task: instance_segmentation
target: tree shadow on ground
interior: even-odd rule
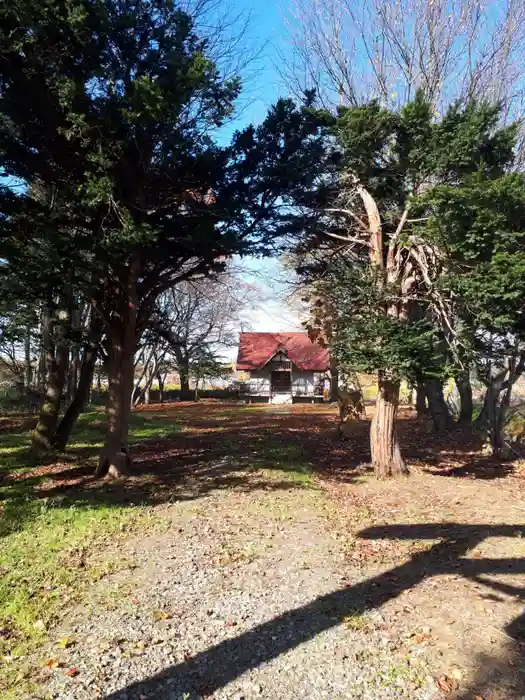
[[[36,468],[16,469],[17,460],[0,475],[0,536],[21,529],[36,511],[31,506],[31,500],[45,499],[58,507],[66,508],[79,505],[91,507],[122,506],[152,506],[172,501],[196,499],[218,490],[229,489],[253,490],[257,489],[274,490],[306,487],[317,465],[316,450],[311,451],[312,417],[298,428],[293,416],[276,416],[269,413],[215,414],[211,411],[198,414],[180,415],[178,411],[161,417],[134,416],[133,466],[130,476],[114,482],[95,478],[93,458],[99,449],[89,443],[100,439],[102,419],[100,415],[82,427],[81,441],[71,452],[59,457],[52,464],[42,464]],[[4,443],[12,457],[25,457],[27,450],[18,440]]]
[[[523,537],[525,525],[450,524],[401,525],[374,527],[362,531],[359,537],[376,540],[380,538],[441,540],[424,551],[414,554],[408,561],[377,576],[317,598],[308,603],[257,626],[233,639],[227,639],[179,664],[168,668],[156,676],[136,682],[108,696],[105,700],[170,697],[175,689],[183,689],[187,692],[207,696],[233,681],[245,672],[268,662],[344,621],[345,616],[355,615],[380,606],[430,577],[450,574],[481,582],[489,588],[498,591],[504,586],[507,591],[525,601],[525,589],[484,578],[489,574],[517,575],[525,573],[525,560],[514,558],[505,559],[467,558],[467,552],[489,537]],[[498,661],[485,658],[479,677],[465,695],[457,694],[456,698],[471,698],[473,691],[489,698],[494,687],[505,687],[504,700],[518,700],[525,691],[525,670],[517,664],[511,672]],[[506,632],[512,641],[514,653],[518,654],[525,639],[523,627],[524,619],[520,618],[507,626]]]
[[[352,483],[369,471],[369,420],[354,421],[349,424],[345,440],[338,439],[338,422],[335,408],[306,406],[278,414],[263,407],[255,409],[220,404],[209,406],[165,406],[132,414],[133,468],[130,477],[114,483],[94,478],[94,461],[105,422],[101,413],[82,416],[80,442],[74,450],[54,462],[16,474],[4,473],[1,482],[0,500],[11,499],[11,505],[2,512],[4,533],[20,528],[33,510],[27,506],[27,499],[53,499],[63,505],[116,506],[155,505],[177,500],[191,500],[220,489],[284,489],[304,486],[309,472],[342,483]],[[491,478],[503,476],[514,468],[513,464],[502,465],[481,457],[479,438],[471,432],[461,431],[443,436],[431,432],[427,422],[415,420],[408,411],[401,411],[399,430],[403,451],[408,463],[440,475]],[[7,448],[22,450],[16,458],[26,455],[19,436],[7,436]],[[273,478],[267,480],[261,471],[274,473]]]

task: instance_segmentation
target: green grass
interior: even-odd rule
[[[43,498],[37,496],[35,488],[47,475],[31,476],[31,468],[46,463],[30,451],[30,431],[0,434],[0,476],[12,476],[0,483],[0,699],[5,700],[21,695],[23,684],[30,682],[20,670],[24,658],[47,639],[49,628],[68,604],[81,600],[86,588],[96,580],[116,569],[130,566],[111,553],[114,542],[129,531],[151,525],[153,521],[146,504],[132,507],[113,502],[75,499],[74,494]],[[93,464],[104,439],[105,423],[103,411],[94,411],[81,416],[67,452],[66,461]],[[161,440],[173,435],[181,429],[165,414],[133,413],[131,419],[130,440],[132,444]],[[100,546],[107,548],[103,564],[93,556]]]
[[[263,448],[252,463],[253,469],[262,469],[266,474],[272,478],[286,478],[299,486],[306,488],[310,487],[313,482],[313,474],[311,465],[306,459],[304,453],[298,445],[287,445],[267,446]]]

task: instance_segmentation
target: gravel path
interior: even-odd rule
[[[168,524],[164,533],[128,542],[118,554],[129,559],[130,566],[97,582],[87,603],[67,616],[48,651],[60,664],[49,670],[42,697],[76,700],[107,698],[111,700],[193,700],[201,697],[236,700],[258,698],[276,699],[431,700],[438,695],[425,667],[424,646],[413,639],[397,639],[377,608],[362,613],[363,600],[359,599],[362,574],[349,570],[330,527],[328,498],[316,489],[281,488],[269,478],[267,488],[259,477],[252,490],[249,479],[243,489],[225,489],[195,500],[172,504],[161,511]],[[56,640],[62,639],[64,648],[57,653]]]

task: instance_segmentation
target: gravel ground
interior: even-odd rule
[[[67,615],[46,653],[57,660],[44,670],[48,676],[42,688],[42,697],[75,700],[102,698],[113,700],[193,700],[201,697],[236,700],[257,698],[355,700],[431,700],[440,696],[425,661],[425,630],[399,638],[378,609],[363,612],[355,607],[357,589],[352,588],[364,575],[347,567],[326,515],[326,495],[312,488],[281,488],[270,479],[265,489],[259,479],[255,488],[225,489],[192,501],[177,503],[161,509],[169,524],[165,532],[129,542],[118,553],[130,561],[130,566],[97,582],[85,604]]]

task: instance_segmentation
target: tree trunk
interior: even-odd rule
[[[386,478],[409,474],[408,470],[401,455],[396,430],[396,419],[399,401],[400,382],[386,379],[380,372],[378,379],[378,390],[376,402],[376,410],[371,427],[371,446],[372,464],[377,478]]]
[[[157,372],[157,379],[159,391],[159,402],[162,404],[164,401],[164,380],[161,372]]]
[[[98,343],[100,339],[101,329],[98,319],[96,317],[92,323],[92,335],[90,344],[86,346],[80,368],[78,384],[72,400],[67,409],[58,427],[54,437],[54,443],[58,450],[65,450],[70,438],[71,433],[81,412],[88,401],[92,383],[98,351]]]
[[[420,417],[426,416],[428,412],[427,408],[426,397],[426,390],[423,382],[418,382],[416,386],[416,398],[415,407],[417,416]]]
[[[181,400],[192,400],[192,393],[190,389],[189,372],[189,366],[185,359],[179,363],[179,373],[181,390],[180,391],[180,396]]]
[[[59,314],[58,320],[55,325],[48,314],[49,327],[45,329],[46,346],[46,359],[48,379],[45,400],[40,412],[39,418],[32,437],[33,447],[39,450],[50,450],[53,446],[53,441],[58,421],[61,401],[65,383],[69,354],[66,338],[68,328],[69,312],[63,309]],[[53,326],[57,328],[53,333]]]
[[[473,409],[473,402],[472,389],[469,372],[469,371],[459,374],[455,377],[455,382],[460,398],[460,412],[458,420],[459,423],[464,425],[472,423]]]
[[[69,368],[67,386],[67,395],[70,401],[72,401],[76,393],[79,378],[80,364],[81,366],[80,358],[80,354],[78,346],[74,346],[71,351],[71,359],[69,364]]]
[[[338,391],[339,379],[339,375],[337,367],[333,364],[331,368],[330,385],[330,402],[335,403],[333,402],[338,402],[339,398]]]
[[[31,388],[32,378],[31,351],[31,331],[29,324],[26,330],[25,345],[25,384],[27,389]]]
[[[492,377],[487,389],[482,410],[476,421],[476,425],[481,428],[486,435],[492,451],[495,456],[507,456],[507,448],[504,437],[505,419],[511,399],[514,384],[523,372],[525,364],[525,357],[520,354],[518,363],[518,353],[507,358],[505,368]]]
[[[133,385],[133,358],[135,348],[123,347],[118,347],[118,342],[112,341],[112,356],[108,364],[108,399],[107,404],[108,430],[105,444],[100,457],[96,473],[98,477],[107,475],[113,478],[119,478],[127,474],[130,463],[128,448],[128,439],[129,421],[131,409],[131,397]]]
[[[453,425],[453,420],[445,400],[443,392],[443,387],[442,382],[437,378],[433,377],[427,379],[425,383],[429,409],[436,431],[440,432],[444,432],[450,429]]]
[[[127,270],[127,275],[122,281],[122,287],[118,291],[121,297],[117,302],[118,312],[107,329],[108,357],[108,397],[107,408],[108,424],[106,440],[96,472],[96,476],[108,476],[112,478],[120,478],[129,473],[130,459],[128,447],[128,437],[132,395],[134,384],[134,362],[138,339],[137,328],[137,310],[138,306],[137,281],[140,269],[138,261],[133,261]]]
[[[41,345],[39,351],[37,371],[37,387],[43,394],[46,389],[47,370],[46,359],[46,350],[52,342],[51,335],[51,328],[52,324],[51,319],[51,310],[46,306],[42,309],[41,322]]]

